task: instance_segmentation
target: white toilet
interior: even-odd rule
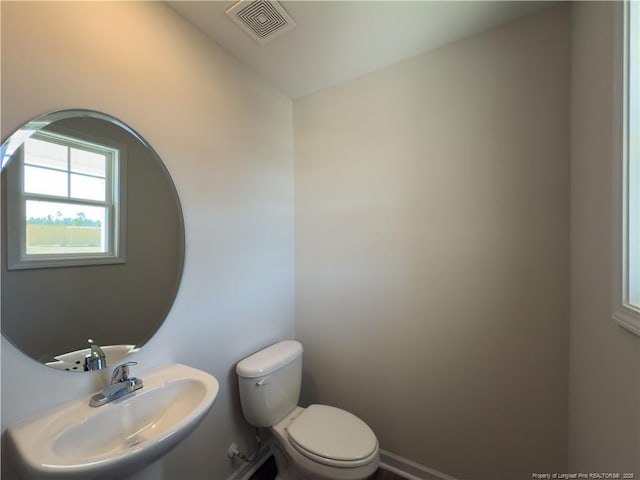
[[[240,398],[244,415],[248,422],[255,427],[267,427],[271,434],[270,447],[274,455],[278,472],[277,480],[360,480],[368,478],[377,470],[379,463],[379,450],[377,438],[369,426],[355,415],[337,408],[323,405],[311,405],[307,409],[297,406],[300,393],[302,370],[302,346],[298,341],[286,341],[280,342],[261,350],[239,362],[236,368],[239,379]]]

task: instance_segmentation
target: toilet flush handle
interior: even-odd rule
[[[261,386],[267,385],[270,383],[271,379],[271,377],[264,377],[266,378],[262,378],[256,382],[256,386],[260,387]]]

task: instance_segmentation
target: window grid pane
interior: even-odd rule
[[[51,169],[25,165],[24,170],[24,192],[29,193],[55,196],[62,197],[68,197],[68,178],[67,173]]]
[[[28,200],[26,204],[26,239],[25,254],[30,255],[61,255],[95,253],[108,253],[108,246],[106,240],[106,228],[108,216],[108,208],[87,205]]]
[[[103,178],[97,178],[84,175],[71,174],[70,185],[71,190],[70,195],[72,198],[93,200],[100,201],[106,201],[106,180]]]
[[[70,148],[70,161],[71,171],[75,173],[83,174],[102,178],[106,178],[107,160],[105,154],[98,153],[86,150],[82,150],[77,148]]]
[[[41,166],[66,171],[68,168],[68,148],[67,146],[54,143],[34,138],[30,138],[25,141],[24,147],[25,149],[25,164]]]

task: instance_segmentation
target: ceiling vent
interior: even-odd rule
[[[263,45],[296,26],[294,21],[277,1],[271,0],[240,0],[225,11],[227,15],[256,41],[261,45]]]

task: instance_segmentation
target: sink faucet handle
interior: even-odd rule
[[[111,383],[124,382],[129,380],[129,366],[137,365],[137,362],[133,361],[129,361],[131,362],[126,362],[118,366],[114,369],[112,374]]]

